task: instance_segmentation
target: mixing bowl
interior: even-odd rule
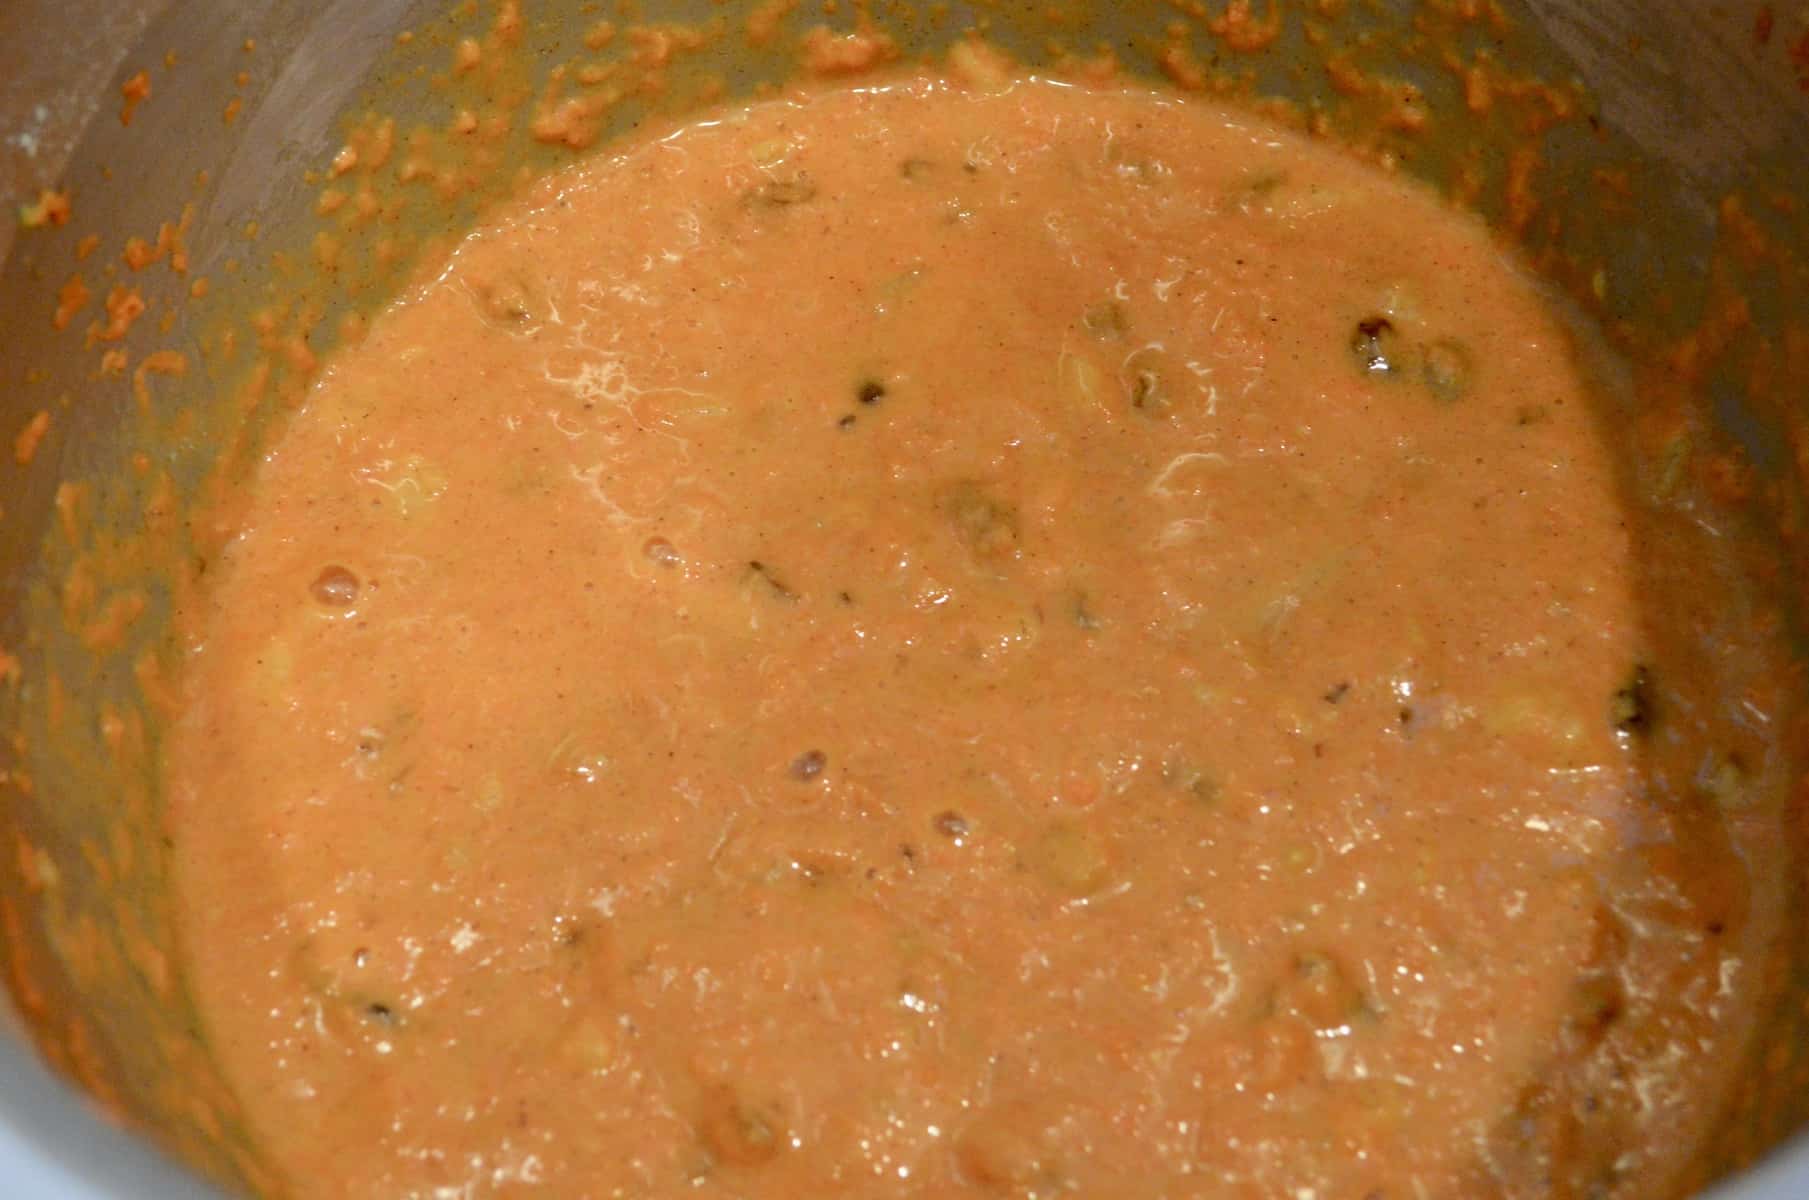
[[[1745,0],[1680,5],[1638,0],[1321,0],[1281,6],[1277,38],[1240,46],[1232,22],[1167,62],[1169,74],[1230,92],[1289,100],[1294,118],[1423,177],[1480,210],[1633,358],[1662,353],[1753,474],[1735,499],[1767,550],[1751,572],[1781,608],[1780,641],[1796,636],[1801,419],[1809,404],[1799,253],[1809,241],[1795,198],[1809,194],[1809,16]],[[312,328],[379,300],[401,274],[374,275],[355,297],[298,284],[316,189],[354,114],[368,110],[441,120],[451,101],[429,65],[470,13],[428,0],[24,0],[0,15],[0,173],[28,203],[42,187],[68,190],[74,216],[64,225],[54,204],[1,233],[0,428],[10,438],[46,412],[51,432],[0,468],[0,645],[37,659],[68,652],[30,622],[56,603],[43,581],[53,573],[62,480],[111,479],[104,521],[132,525],[155,507],[128,467],[149,415],[234,380],[213,354],[220,328],[283,289],[319,300]],[[204,1066],[183,1056],[181,987],[167,984],[169,915],[162,905],[154,788],[109,766],[96,732],[90,752],[45,762],[21,743],[1,746],[0,893],[14,898],[3,937],[36,945],[50,929],[120,945],[131,966],[108,987],[86,987],[49,967],[20,995],[36,1040],[62,1071],[47,1069],[18,1020],[0,1038],[0,1196],[153,1200],[214,1194],[202,1174],[235,1189],[255,1176]],[[1809,1110],[1809,1074],[1797,1060],[1809,1006],[1809,943],[1802,938],[1799,847],[1781,856],[1797,868],[1772,882],[1788,915],[1766,1002],[1775,1015],[1754,1037],[1750,1085],[1709,1149],[1725,1200],[1788,1200],[1809,1195],[1809,1142],[1790,1140]],[[1143,3],[1053,6],[956,3],[899,24],[908,51],[929,51],[974,25],[1033,65],[1045,55],[1052,28],[1073,49],[1110,45],[1127,66],[1158,74],[1179,6]],[[119,341],[141,369],[114,374],[49,321],[84,234],[155,239],[168,222],[189,272],[137,279],[154,316]],[[644,101],[654,107],[782,78],[794,62],[784,37],[758,46],[727,36],[697,55],[694,87]],[[113,712],[156,682],[131,671],[131,647],[68,668],[74,704],[88,714]],[[529,4],[531,63],[560,62],[595,18],[583,4]],[[61,900],[45,900],[42,866],[13,860],[14,826],[54,847],[128,840],[62,866]],[[161,453],[184,485],[198,484],[225,428],[204,419],[167,438]],[[646,0],[642,18],[707,24],[739,10],[710,0]],[[457,229],[495,191],[476,188],[421,223],[419,245]],[[1459,64],[1480,59],[1525,85],[1483,104]],[[1198,30],[1228,11],[1265,21],[1268,5],[1208,0]],[[154,346],[176,346],[185,372],[141,368]],[[1430,134],[1381,113],[1383,103],[1423,108]],[[1324,64],[1356,61],[1381,86],[1365,89]],[[105,1109],[154,1138],[121,1131],[67,1076],[102,1094]],[[1741,315],[1703,348],[1732,294]],[[560,152],[528,145],[520,157],[545,166]],[[1735,234],[1766,252],[1729,256]]]

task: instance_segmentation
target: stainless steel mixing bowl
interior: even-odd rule
[[[246,253],[241,234],[248,220],[278,231],[312,202],[302,171],[324,162],[338,143],[339,119],[394,50],[395,32],[433,21],[443,5],[429,0],[13,0],[0,11],[0,187],[25,200],[40,184],[70,183],[80,218],[67,232],[0,233],[0,255],[14,242],[0,279],[0,430],[16,430],[45,393],[69,395],[47,463],[0,472],[0,647],[20,643],[25,584],[52,516],[52,492],[62,473],[94,469],[116,451],[127,394],[124,382],[90,379],[71,354],[45,361],[46,314],[77,229],[148,231],[191,199],[198,205],[190,242],[195,274],[219,275],[227,257]],[[1505,60],[1555,80],[1578,79],[1595,106],[1587,135],[1557,130],[1545,147],[1557,181],[1545,204],[1566,219],[1545,241],[1583,240],[1612,268],[1608,312],[1635,324],[1674,321],[1699,298],[1724,193],[1759,185],[1804,197],[1809,185],[1809,12],[1774,11],[1754,0],[1499,0],[1517,33],[1500,48]],[[16,1200],[166,1200],[215,1194],[143,1142],[99,1120],[85,1100],[42,1067],[22,1039],[0,1033],[0,1195]],[[1721,1200],[1798,1200],[1809,1195],[1809,1140],[1797,1139],[1718,1190]],[[1603,223],[1581,181],[1596,159],[1632,155],[1647,164],[1635,219]],[[1714,398],[1717,413],[1760,465],[1788,475],[1780,433],[1733,394]],[[1149,61],[1137,47],[1174,14],[1158,3],[1094,5],[1102,29],[1133,63]],[[1252,61],[1259,90],[1308,101],[1325,90],[1322,77],[1297,69],[1300,46],[1286,44]],[[180,65],[155,72],[155,93],[132,128],[116,120],[119,84],[138,68],[166,61]],[[1405,24],[1421,3],[1449,9],[1461,0],[1373,0],[1361,16],[1381,27]],[[752,55],[716,64],[732,86],[745,85],[780,68]],[[220,117],[226,82],[249,61],[256,66],[236,122]],[[1433,109],[1457,103],[1454,84],[1404,64],[1401,75],[1422,85]],[[714,12],[709,0],[648,0],[647,10],[682,20]],[[1795,1129],[1809,1096],[1769,1095],[1778,1128]],[[397,73],[392,106],[430,105],[428,92]],[[1406,165],[1446,183],[1454,157],[1431,153]],[[1011,40],[1010,5],[985,5],[997,35]],[[974,10],[956,3],[945,29],[960,29]],[[1769,1037],[1794,1039],[1798,1027],[1785,1021]],[[1801,1009],[1804,997],[1792,992],[1782,1004]],[[25,388],[27,370],[49,369]]]

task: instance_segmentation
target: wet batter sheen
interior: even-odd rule
[[[167,744],[167,785],[196,984],[211,1039],[296,1195],[326,1197],[995,1196],[1385,1198],[1535,1194],[1572,1153],[1521,1117],[1630,1004],[1639,963],[1667,952],[1663,921],[1621,919],[1636,897],[1676,892],[1650,854],[1628,866],[1644,695],[1628,539],[1566,335],[1477,224],[1329,149],[1211,105],[1034,82],[984,89],[927,78],[777,100],[627,146],[545,181],[341,355],[268,456],[193,627],[188,713]],[[1678,1021],[1710,1045],[1729,964],[1701,954],[1666,978],[1701,986]],[[1632,1120],[1671,1121],[1680,1084],[1621,1072]],[[1656,1148],[1635,1122],[1601,1178],[1633,1195]]]

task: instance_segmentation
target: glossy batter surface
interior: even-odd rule
[[[1639,634],[1614,486],[1563,332],[1478,226],[1328,149],[1212,106],[1029,82],[991,91],[927,80],[774,101],[601,157],[545,182],[342,355],[272,450],[195,626],[188,713],[167,746],[167,781],[195,977],[213,1041],[298,1196],[992,1196],[1437,1197],[1537,1185],[1498,1149],[1518,1104],[1620,1010],[1627,961],[1653,931],[1616,918],[1617,898],[1667,883],[1629,873],[1619,849],[1636,818]],[[1651,1079],[1648,1110],[1665,1117],[1680,1100]]]

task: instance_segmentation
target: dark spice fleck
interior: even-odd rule
[[[1624,1010],[1624,999],[1618,980],[1605,974],[1592,974],[1578,980],[1574,985],[1572,1022],[1583,1031],[1598,1035],[1619,1020]]]
[[[862,380],[857,389],[857,398],[860,403],[866,405],[875,405],[887,395],[887,388],[882,382],[872,379]]]
[[[1650,731],[1653,720],[1653,703],[1650,674],[1645,665],[1637,665],[1625,684],[1613,694],[1610,704],[1610,719],[1614,730],[1625,735],[1642,735]]]
[[[768,566],[759,560],[755,560],[748,563],[750,575],[764,586],[772,597],[786,603],[794,603],[799,599],[798,594],[778,578]]]
[[[1350,348],[1361,369],[1367,373],[1378,375],[1394,375],[1402,369],[1404,348],[1402,337],[1388,317],[1376,316],[1359,321],[1350,340]]]
[[[1351,684],[1347,681],[1341,681],[1326,692],[1322,697],[1327,703],[1335,705],[1341,702],[1350,690]]]
[[[802,782],[810,782],[816,780],[826,768],[827,758],[822,751],[813,749],[797,757],[790,766],[790,773],[793,778]]]
[[[966,819],[959,813],[953,810],[945,810],[934,817],[933,824],[937,833],[954,841],[959,844],[969,835],[970,827]]]
[[[837,422],[838,428],[845,431],[853,429],[857,422],[857,417],[853,414],[848,414],[841,417]]]

